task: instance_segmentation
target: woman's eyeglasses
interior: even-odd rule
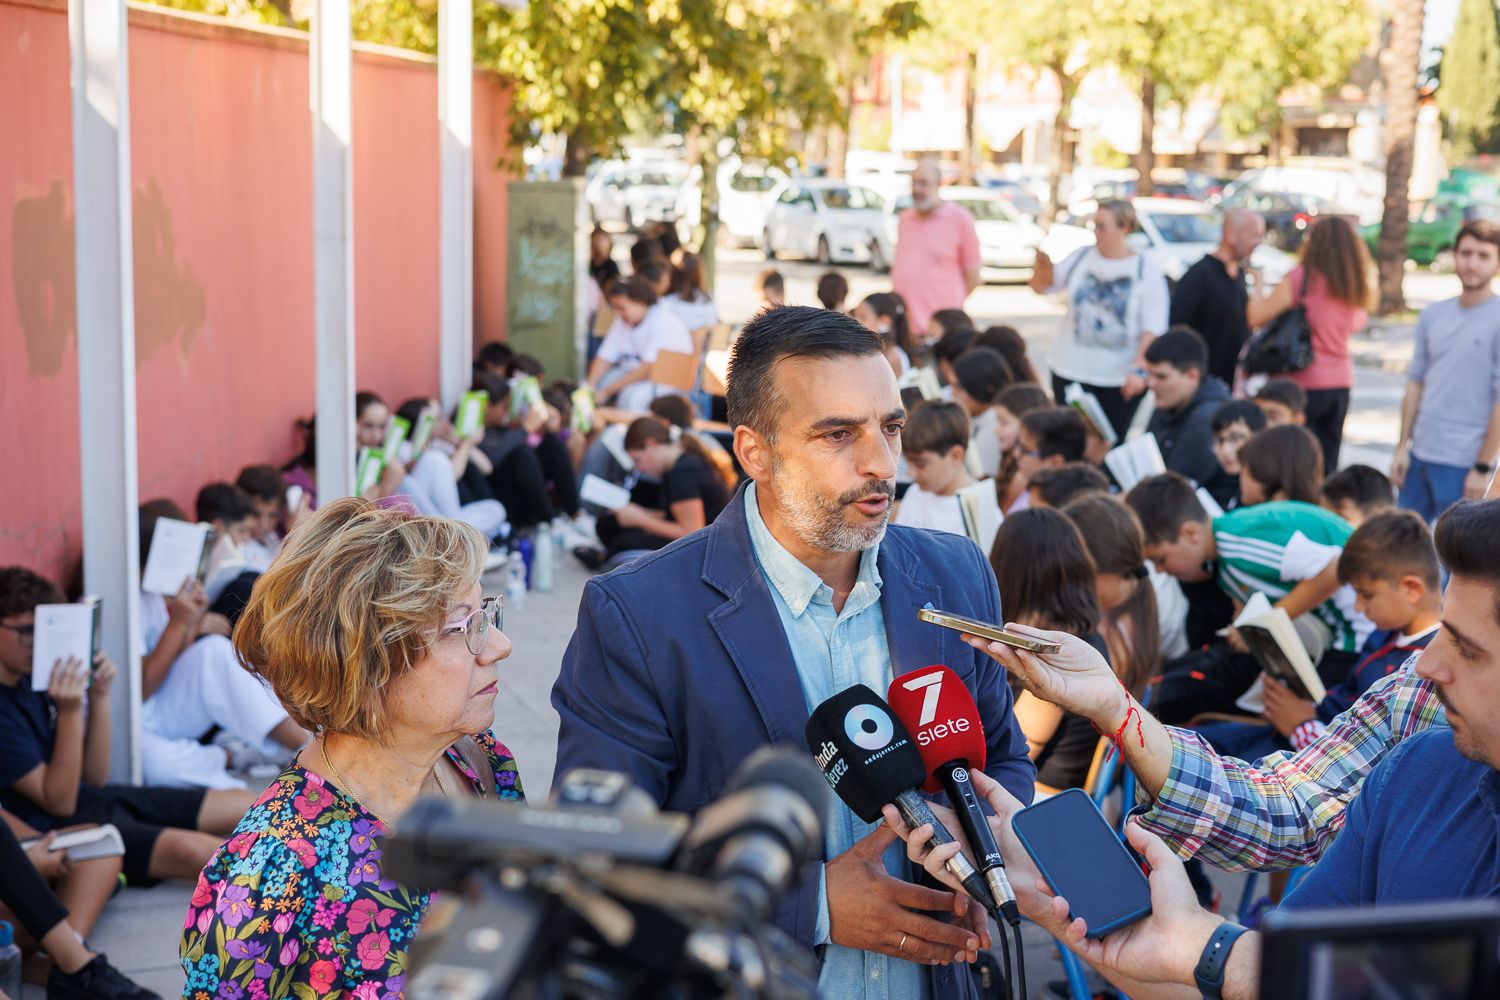
[[[484,650],[491,626],[497,631],[503,631],[504,619],[503,597],[493,597],[482,600],[480,607],[461,622],[444,627],[438,634],[439,639],[456,634],[464,634],[468,651],[477,656]]]

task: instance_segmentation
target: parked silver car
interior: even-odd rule
[[[822,263],[866,263],[877,269],[888,267],[891,251],[884,224],[884,201],[873,190],[841,180],[821,178],[796,178],[784,182],[774,191],[762,234],[762,248],[769,260],[784,252],[813,258]]]
[[[688,169],[679,162],[665,160],[631,163],[614,161],[601,166],[587,185],[585,192],[595,223],[622,223],[633,229],[640,229],[651,223],[661,221],[674,222],[678,219],[681,190],[688,176]]]

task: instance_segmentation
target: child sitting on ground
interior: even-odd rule
[[[1320,500],[1322,506],[1342,517],[1357,529],[1369,518],[1394,507],[1394,491],[1391,481],[1382,473],[1367,465],[1351,465],[1332,474],[1323,481]]]
[[[1283,425],[1268,427],[1254,435],[1241,447],[1238,456],[1240,466],[1239,489],[1241,505],[1246,506],[1272,501],[1293,500],[1309,504],[1318,504],[1324,466],[1321,446],[1311,432],[1300,426]]]
[[[1030,507],[1061,509],[1076,497],[1092,492],[1110,493],[1110,480],[1099,467],[1086,462],[1070,462],[1060,466],[1051,466],[1038,470],[1031,478],[1027,485]]]
[[[1307,399],[1306,392],[1294,381],[1284,378],[1272,378],[1266,382],[1254,396],[1254,402],[1264,413],[1268,426],[1273,427],[1291,424],[1298,426],[1305,426]]]
[[[1265,414],[1254,402],[1242,399],[1231,399],[1220,405],[1213,415],[1210,426],[1214,437],[1214,455],[1225,476],[1213,477],[1214,487],[1209,489],[1210,495],[1223,509],[1228,510],[1240,505],[1239,479],[1241,467],[1238,455],[1241,449],[1252,436],[1267,427]]]
[[[1356,606],[1376,627],[1360,651],[1359,659],[1343,683],[1330,688],[1318,704],[1300,697],[1284,682],[1265,675],[1263,685],[1266,723],[1215,722],[1197,728],[1219,753],[1253,761],[1280,750],[1300,750],[1318,739],[1328,722],[1351,707],[1374,684],[1401,666],[1410,656],[1429,645],[1441,622],[1441,596],[1438,561],[1430,531],[1418,515],[1394,509],[1375,514],[1352,533],[1338,561],[1338,577],[1357,594]]]
[[[968,536],[988,554],[1003,518],[992,482],[975,480],[967,468],[966,455],[970,437],[969,420],[960,404],[936,400],[919,406],[910,416],[902,437],[903,454],[914,483],[901,498],[892,523]]]
[[[1292,619],[1318,641],[1307,644],[1324,651],[1312,657],[1326,686],[1342,682],[1373,626],[1356,608],[1353,590],[1339,580],[1338,559],[1352,529],[1340,518],[1312,504],[1294,500],[1264,502],[1211,519],[1197,497],[1193,483],[1178,474],[1168,473],[1147,478],[1130,491],[1126,501],[1142,522],[1148,559],[1186,584],[1214,578],[1234,603],[1235,615],[1254,592],[1261,592]],[[1249,650],[1233,628],[1228,633],[1230,645],[1243,654]]]
[[[1026,382],[1010,385],[1001,391],[993,408],[995,435],[999,443],[1002,457],[999,473],[995,476],[997,497],[1003,511],[1008,514],[1028,507],[1027,478],[1019,475],[1021,419],[1030,411],[1052,406],[1050,397],[1038,384]]]

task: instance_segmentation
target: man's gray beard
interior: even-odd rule
[[[842,505],[831,505],[821,496],[803,489],[802,485],[783,475],[782,464],[773,457],[772,474],[777,484],[776,499],[788,527],[806,545],[825,552],[861,552],[878,544],[884,537],[890,513],[889,505],[879,522],[863,525],[849,525]]]

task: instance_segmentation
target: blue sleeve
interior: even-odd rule
[[[1002,785],[1023,804],[1030,805],[1035,793],[1036,768],[1029,755],[1029,747],[1014,715],[1013,700],[1004,669],[984,652],[965,646],[973,660],[975,700],[986,735],[986,773]],[[971,544],[967,546],[974,564],[974,573],[985,594],[983,620],[1003,623],[997,583],[992,568],[977,546]]]
[[[561,719],[554,783],[573,768],[585,767],[625,772],[660,805],[667,799],[668,777],[677,767],[677,751],[649,669],[640,634],[607,590],[596,579],[585,586],[575,633],[565,653],[551,699]]]

